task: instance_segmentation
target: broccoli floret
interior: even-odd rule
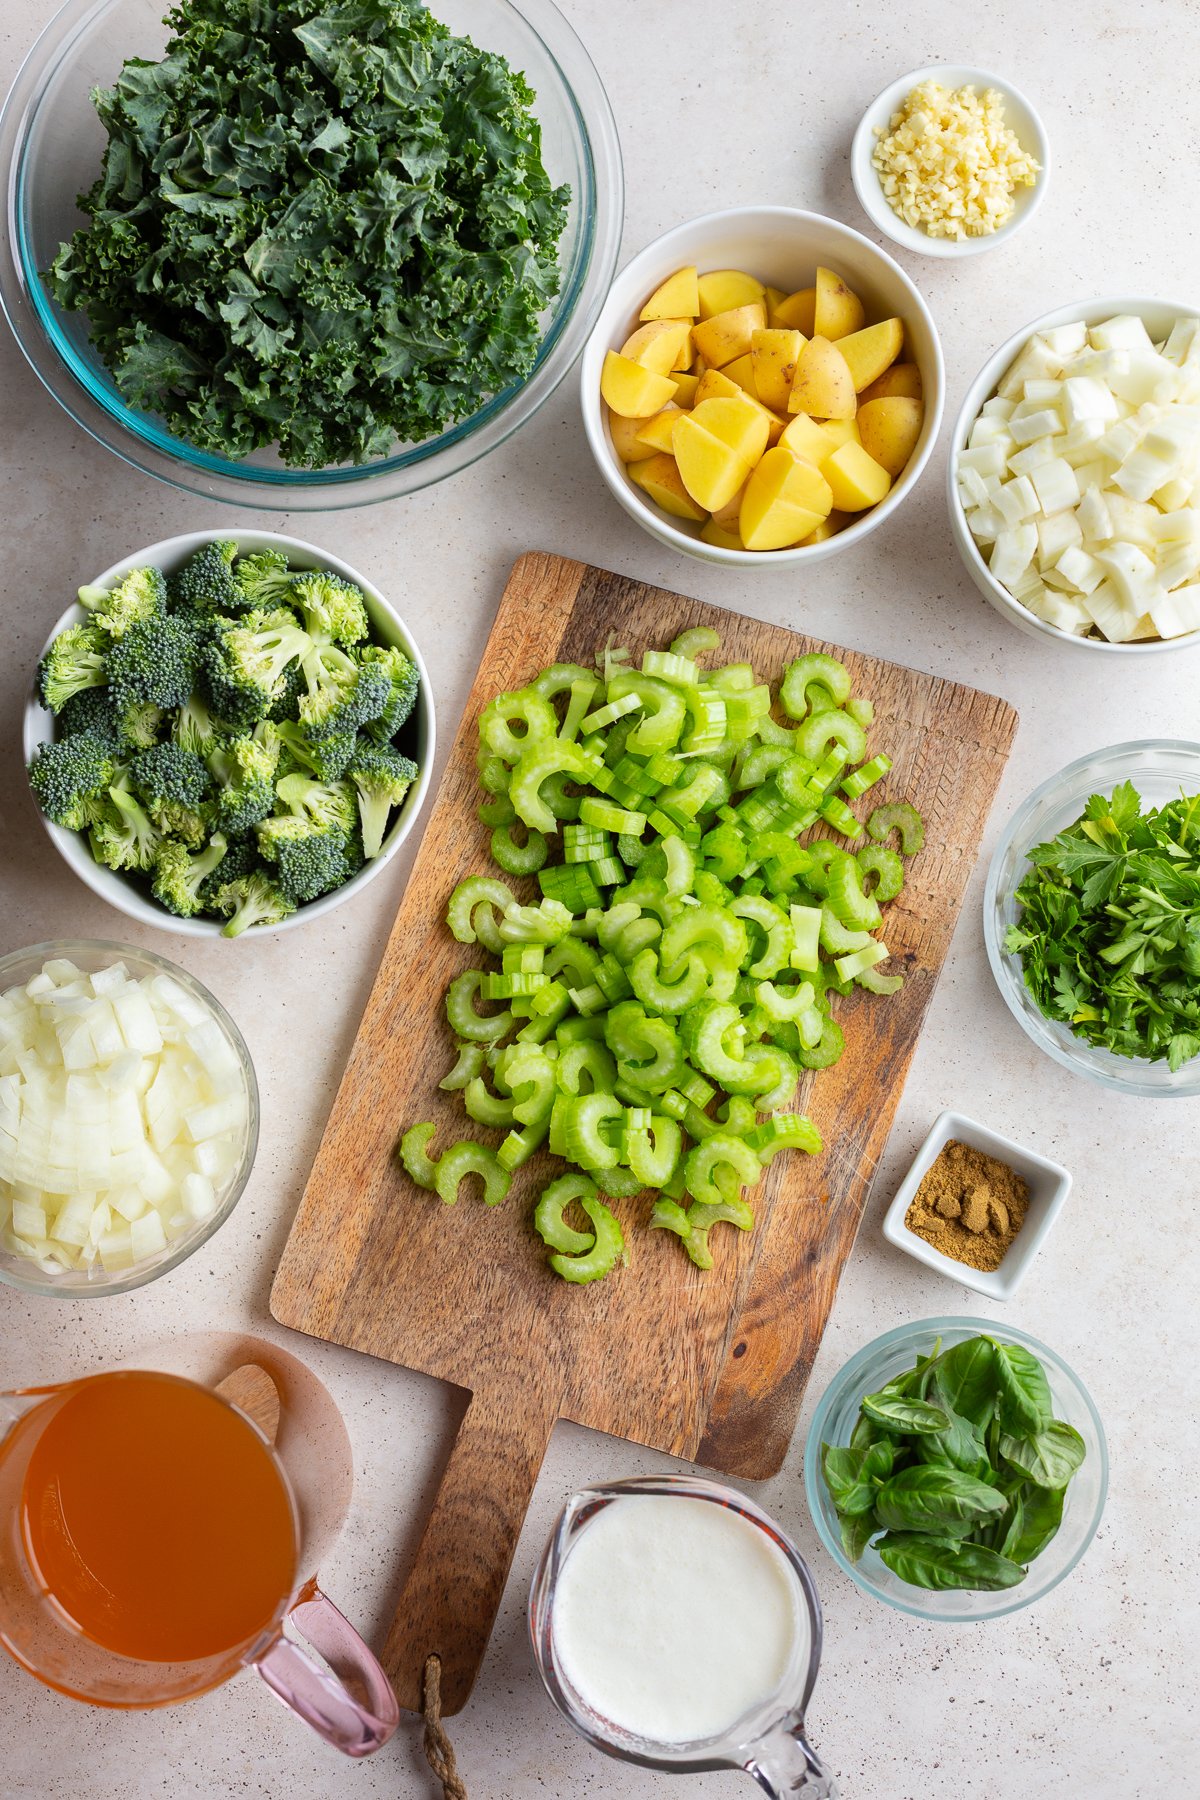
[[[216,784],[216,816],[220,829],[232,837],[243,835],[273,812],[276,804],[275,771],[279,757],[279,746],[274,743],[263,743],[248,735],[240,735],[218,745],[208,757],[208,767]]]
[[[195,691],[173,717],[171,729],[173,741],[182,748],[203,757],[216,748],[220,737],[216,723],[204,699]]]
[[[165,716],[163,709],[150,703],[127,697],[116,714],[118,744],[127,751],[148,748],[157,743]]]
[[[268,709],[267,718],[275,722],[296,722],[299,717],[299,698],[307,686],[302,666],[298,663],[293,663],[286,670],[278,696]]]
[[[110,785],[116,780],[118,771],[112,740],[96,732],[83,731],[68,738],[40,746],[29,766],[29,778],[33,792],[43,813],[55,823],[68,829],[80,831],[97,822],[104,814]]]
[[[200,756],[173,743],[166,742],[138,752],[130,763],[130,781],[134,791],[144,804],[152,820],[161,830],[182,837],[190,847],[196,847],[207,838],[208,811],[203,805],[212,786],[209,771]]]
[[[57,728],[60,737],[65,738],[85,732],[93,732],[115,743],[117,732],[117,718],[110,691],[107,687],[84,689],[67,701],[57,717]]]
[[[274,881],[263,872],[254,872],[217,886],[211,904],[213,910],[228,916],[228,922],[223,929],[223,935],[233,938],[252,926],[278,924],[296,910],[295,904],[284,895]]]
[[[120,638],[135,624],[162,617],[166,607],[166,581],[160,569],[150,566],[132,570],[110,591],[94,585],[78,589],[78,601],[91,613],[93,622],[105,630],[115,639]]]
[[[263,868],[253,834],[228,842],[221,866],[203,882],[200,891],[201,911],[213,911],[215,895],[220,887],[254,873],[261,873]]]
[[[343,782],[327,782],[296,772],[276,782],[276,792],[280,801],[290,812],[305,817],[318,826],[337,830],[347,836],[357,827],[357,812],[354,788]]]
[[[94,860],[111,869],[149,871],[163,835],[127,787],[119,782],[109,788],[107,802],[101,816],[89,831]]]
[[[38,673],[39,694],[44,705],[56,715],[73,696],[85,690],[102,686],[110,680],[108,653],[111,641],[106,632],[93,623],[72,625],[56,637],[42,658]]]
[[[168,594],[171,606],[179,612],[206,621],[245,607],[246,600],[233,575],[232,568],[239,547],[233,541],[213,541],[193,554],[169,579]]]
[[[270,607],[289,600],[293,577],[289,571],[286,554],[276,549],[268,549],[237,559],[234,568],[234,577],[244,598],[243,603],[248,608]]]
[[[353,871],[346,834],[336,827],[323,826],[302,815],[290,813],[265,819],[257,828],[256,835],[260,853],[273,866],[279,889],[293,902],[301,904],[342,885]]]
[[[217,619],[213,638],[206,651],[205,660],[216,711],[237,724],[247,724],[264,717],[274,701],[280,698],[289,667],[303,659],[311,648],[311,639],[293,614],[284,607],[251,613],[241,620]]]
[[[174,837],[167,838],[159,846],[155,854],[152,890],[154,897],[171,912],[181,917],[192,917],[202,910],[201,892],[226,856],[226,840],[218,833],[212,837],[207,847],[198,855],[192,857],[186,844]]]
[[[278,773],[283,776],[295,772],[314,774],[323,781],[334,782],[342,778],[361,741],[356,732],[340,733],[311,740],[297,724],[285,721],[275,727],[282,751]]]
[[[368,733],[379,740],[390,739],[407,722],[415,707],[419,686],[419,673],[416,665],[400,647],[367,646],[360,652],[360,660],[363,664],[386,674],[390,684],[389,700],[380,716],[366,726]]]
[[[141,702],[169,711],[182,707],[192,694],[201,638],[190,620],[170,615],[134,624],[112,646],[108,656],[108,675],[119,715],[128,707]]]
[[[314,641],[349,646],[366,639],[369,634],[369,621],[361,590],[331,573],[309,572],[295,577],[288,599],[297,609]]]
[[[391,697],[391,681],[385,671],[369,664],[359,664],[344,650],[333,644],[315,644],[302,661],[308,690],[299,698],[299,720],[311,738],[359,730],[383,714]]]
[[[410,786],[418,774],[417,765],[389,744],[360,739],[359,745],[346,771],[357,791],[364,855],[368,861],[379,855],[391,810],[401,805]]]

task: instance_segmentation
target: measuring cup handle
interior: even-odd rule
[[[744,1767],[773,1800],[787,1800],[791,1797],[800,1797],[804,1800],[839,1800],[838,1791],[832,1777],[804,1736],[802,1723],[783,1724],[757,1744]]]
[[[304,1646],[281,1634],[253,1666],[275,1695],[333,1747],[351,1757],[362,1757],[376,1750],[392,1736],[399,1719],[398,1703],[386,1675],[365,1642],[316,1585],[309,1582],[288,1617],[330,1667],[325,1669]]]

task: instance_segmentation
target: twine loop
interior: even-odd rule
[[[423,1686],[424,1749],[429,1766],[442,1787],[445,1800],[468,1800],[467,1789],[457,1770],[455,1752],[442,1722],[440,1685],[441,1661],[437,1655],[431,1654],[424,1665]]]

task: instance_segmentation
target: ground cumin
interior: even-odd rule
[[[925,1175],[904,1217],[907,1227],[945,1255],[982,1271],[996,1270],[1024,1221],[1030,1194],[1025,1180],[1010,1166],[957,1140],[949,1140]]]

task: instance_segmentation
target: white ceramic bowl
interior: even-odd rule
[[[1192,648],[1200,644],[1200,630],[1174,637],[1113,644],[1100,637],[1079,637],[1041,619],[1015,598],[992,574],[969,529],[958,493],[956,465],[982,407],[1029,338],[1039,332],[1081,319],[1090,326],[1117,315],[1129,314],[1141,317],[1155,342],[1166,336],[1172,323],[1181,316],[1193,316],[1197,308],[1185,302],[1135,296],[1102,299],[1063,306],[1039,317],[1010,337],[987,362],[968,389],[953,429],[947,466],[947,495],[952,537],[968,574],[983,597],[999,612],[1026,634],[1054,640],[1079,649],[1129,657]]]
[[[918,481],[937,437],[943,407],[944,375],[940,344],[932,316],[913,283],[889,255],[853,229],[821,215],[783,207],[740,208],[702,216],[663,235],[638,254],[617,277],[586,346],[581,362],[581,397],[584,426],[594,458],[609,489],[626,511],[661,544],[715,565],[765,570],[812,565],[858,544],[895,512]],[[700,541],[697,526],[667,517],[631,481],[613,447],[600,390],[601,369],[606,351],[619,348],[637,324],[638,313],[653,289],[673,271],[693,263],[703,272],[728,267],[743,268],[789,293],[810,284],[819,263],[843,275],[864,300],[869,318],[900,317],[906,328],[906,354],[921,370],[925,413],[921,434],[910,461],[883,501],[833,537],[819,544],[767,552],[724,549]]]
[[[412,756],[420,771],[385,839],[380,853],[341,887],[306,904],[275,927],[257,926],[241,936],[251,939],[269,930],[280,931],[305,923],[350,899],[380,872],[411,832],[431,782],[435,745],[434,709],[428,674],[420,651],[400,617],[378,590],[356,570],[336,556],[302,540],[277,533],[224,529],[189,532],[138,550],[91,579],[95,585],[112,586],[133,568],[151,565],[170,573],[206,542],[235,539],[243,553],[273,548],[286,552],[293,565],[328,569],[361,588],[374,634],[382,643],[400,646],[416,664],[420,677],[419,695],[409,726]],[[221,938],[222,922],[204,917],[179,918],[155,902],[146,887],[131,876],[104,868],[93,859],[86,836],[56,825],[39,812],[39,816],[57,850],[82,881],[103,900],[138,922],[184,936]],[[32,684],[23,723],[23,754],[27,765],[39,745],[54,739],[53,715],[43,707]],[[45,647],[67,627],[85,620],[85,610],[76,603],[56,622]]]
[[[996,1301],[1008,1301],[1015,1295],[1071,1190],[1071,1176],[1065,1168],[964,1115],[946,1109],[935,1121],[885,1215],[882,1230],[886,1240],[937,1272]],[[980,1271],[943,1254],[905,1224],[906,1213],[923,1179],[946,1144],[954,1139],[1015,1169],[1029,1187],[1029,1205],[1023,1222],[997,1270]]]
[[[1044,196],[1050,173],[1050,147],[1041,119],[1027,98],[1007,81],[990,71],[953,65],[936,65],[916,70],[895,81],[877,97],[862,117],[851,146],[851,175],[857,197],[875,227],[905,249],[936,258],[949,259],[975,255],[1004,243],[1029,222]],[[1007,222],[988,235],[959,239],[937,238],[904,222],[888,203],[872,161],[878,127],[884,131],[910,92],[928,79],[950,89],[971,85],[981,92],[992,87],[1003,95],[1005,118],[1023,149],[1035,157],[1041,168],[1034,186],[1018,188],[1014,197],[1014,211]]]

